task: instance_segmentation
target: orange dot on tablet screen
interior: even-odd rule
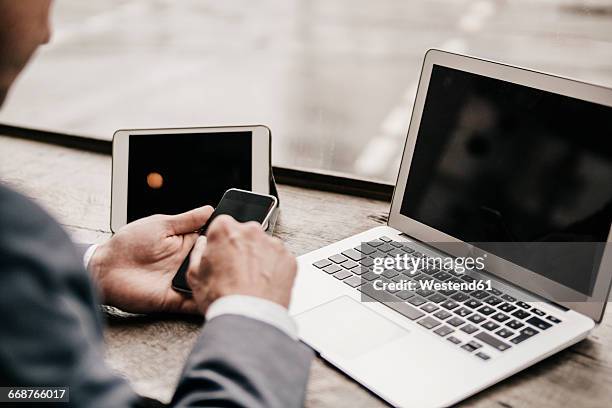
[[[158,189],[162,187],[164,182],[163,178],[160,173],[154,172],[152,172],[147,175],[147,183],[150,188],[154,189]]]

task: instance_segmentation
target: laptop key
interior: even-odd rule
[[[468,334],[471,334],[477,331],[478,329],[478,328],[470,324],[468,324],[459,329],[461,330]]]
[[[468,352],[472,352],[477,349],[475,348],[468,343],[467,343],[460,347]]]
[[[393,241],[389,241],[389,244],[397,248],[402,248],[404,246],[405,242]]]
[[[480,307],[482,304],[483,303],[473,299],[472,299],[465,301],[464,305],[469,307],[473,309]]]
[[[525,321],[528,323],[542,330],[546,330],[552,326],[551,324],[535,316]]]
[[[506,323],[506,326],[510,327],[512,329],[516,330],[524,326],[524,324],[517,320],[511,320],[511,321]]]
[[[561,323],[562,321],[554,316],[550,315],[546,317],[546,319],[556,324]]]
[[[395,295],[402,299],[402,300],[406,300],[416,295],[415,292],[414,292],[407,290],[404,290],[397,292]]]
[[[447,320],[447,323],[455,327],[457,327],[464,323],[464,320],[461,319],[457,317],[452,317],[451,319]]]
[[[446,297],[438,293],[436,293],[427,298],[429,299],[428,300],[435,303],[439,303],[445,301],[446,299]]]
[[[485,298],[490,296],[489,293],[488,293],[484,291],[475,291],[471,293],[471,296],[477,299],[481,300]]]
[[[377,247],[383,244],[384,242],[384,241],[377,239],[378,240],[369,241],[368,244],[369,245],[373,247]]]
[[[442,320],[443,320],[451,316],[451,315],[452,314],[445,310],[439,310],[438,312],[434,313],[434,316],[439,319]]]
[[[440,322],[433,318],[429,316],[426,317],[418,321],[419,324],[428,329],[431,329],[436,327],[441,324]]]
[[[368,256],[366,256],[362,258],[360,259],[362,260],[358,261],[361,266],[368,268],[373,265],[374,265],[374,260]]]
[[[462,317],[465,317],[471,314],[472,312],[473,311],[469,309],[464,307],[462,307],[456,310],[455,311],[456,314]]]
[[[360,252],[365,255],[370,255],[374,253],[379,249],[377,248],[375,248],[365,243],[362,243],[361,245],[354,248],[356,250]]]
[[[387,302],[391,303],[396,302],[401,303],[399,299],[391,294],[385,291],[376,289],[371,282],[367,282],[356,288],[363,293],[363,296],[366,296],[376,301],[383,303]],[[369,298],[364,300],[369,301]]]
[[[495,312],[495,309],[494,309],[486,305],[481,308],[477,311],[483,314],[488,316],[489,315]]]
[[[536,308],[532,308],[531,311],[532,313],[537,315],[540,316],[544,316],[545,314],[545,312],[541,311],[542,310]]]
[[[417,294],[424,297],[427,297],[435,293],[433,290],[421,289],[420,289],[416,291]]]
[[[461,292],[458,292],[451,296],[451,300],[452,299],[457,302],[463,302],[470,298],[469,297],[469,296]]]
[[[482,346],[481,344],[475,341],[471,341],[466,344],[468,344],[474,348],[475,349],[481,348]]]
[[[383,304],[388,307],[396,311],[402,315],[410,319],[411,320],[415,320],[425,315],[423,312],[409,305],[404,302],[384,302]]]
[[[494,295],[498,296],[502,295],[502,292],[499,290],[495,288],[492,288],[492,289],[488,291]]]
[[[313,263],[313,267],[314,266],[320,269],[324,268],[332,264],[333,263],[329,260],[327,259],[323,259]]]
[[[502,322],[509,319],[509,316],[506,315],[500,312],[497,313],[491,316],[492,319],[498,321],[498,322]]]
[[[442,303],[441,302],[441,306],[447,309],[451,310],[458,307],[459,305],[459,304],[449,299]]]
[[[381,276],[371,271],[362,275],[361,278],[367,281],[372,281],[380,277]]]
[[[517,304],[516,305],[524,309],[528,309],[532,307],[528,304],[524,302],[520,301],[519,301],[515,303]]]
[[[344,262],[339,265],[346,269],[351,269],[357,266],[359,266],[359,264],[351,260],[348,260]]]
[[[434,304],[430,303],[427,303],[420,307],[420,308],[428,313],[431,313],[439,309],[439,307]]]
[[[511,346],[501,341],[489,334],[485,332],[480,332],[474,336],[476,337],[475,338],[500,351],[504,351],[510,348]]]
[[[360,266],[357,266],[349,270],[356,275],[361,275],[370,271],[368,268]]]
[[[352,276],[347,279],[343,280],[344,283],[354,288],[361,285],[363,282],[363,280],[358,276]]]
[[[472,282],[476,279],[468,275],[462,275],[460,278],[465,281],[468,282]]]
[[[485,361],[491,359],[489,358],[491,357],[486,354],[482,352],[478,352],[477,354],[476,352],[476,356],[480,358]]]
[[[372,285],[370,283],[358,287],[358,290],[362,292],[365,296],[377,300],[384,305],[406,317],[411,320],[415,320],[425,315],[425,313],[401,301],[388,293],[374,289]]]
[[[411,280],[407,279],[404,275],[398,275],[392,278],[391,277],[391,281],[398,283],[402,283],[402,282],[406,283],[410,281]]]
[[[519,319],[524,319],[530,316],[531,316],[530,313],[520,309],[519,309],[513,313],[512,312],[512,316],[516,317]]]
[[[409,303],[415,306],[419,306],[427,302],[425,299],[417,295],[414,296],[408,299],[408,303]]]
[[[374,253],[369,254],[370,257],[374,259],[383,258],[383,260],[386,256],[387,255],[383,252],[379,251],[372,252]]]
[[[383,236],[379,238],[379,240],[384,242],[388,242],[392,241],[392,239],[386,236]]]
[[[442,326],[437,329],[433,332],[443,337],[455,331],[451,328],[447,326]]]
[[[510,340],[513,344],[518,344],[532,337],[538,333],[540,333],[534,329],[528,328],[526,328],[521,331],[519,335]]]
[[[486,318],[476,313],[467,318],[469,319],[468,320],[474,323],[478,323],[477,324],[485,320],[486,320]]]
[[[515,309],[516,309],[516,306],[513,305],[508,303],[504,303],[500,305],[499,304],[498,308],[503,311],[506,312],[510,312]]]
[[[352,273],[346,270],[342,270],[332,275],[333,276],[337,279],[342,280],[354,275]]]
[[[451,336],[447,338],[447,340],[454,344],[458,344],[462,341],[457,338],[453,336]]]
[[[381,275],[385,277],[390,279],[398,275],[400,273],[393,269],[386,269]]]
[[[349,249],[347,250],[342,252],[341,254],[354,261],[361,261],[361,260],[366,257],[361,253],[357,251],[354,249]]]
[[[380,251],[386,253],[396,248],[387,243],[385,243],[376,248],[377,251]]]
[[[492,306],[495,306],[503,302],[502,301],[502,300],[494,296],[492,296],[484,300],[484,302]]]
[[[441,271],[433,275],[435,278],[441,281],[444,281],[450,279],[452,276],[450,274]]]
[[[488,321],[484,323],[480,326],[487,330],[491,331],[496,329],[501,326],[493,322],[489,321]]]
[[[342,270],[342,268],[335,264],[333,264],[321,269],[324,271],[329,274],[333,274]]]
[[[499,336],[503,338],[507,338],[512,336],[515,333],[505,328],[503,328],[498,331],[495,333]]]
[[[329,260],[333,261],[333,262],[338,264],[344,262],[348,260],[349,259],[345,256],[341,254],[336,254],[330,257],[329,256]]]
[[[503,299],[509,302],[515,302],[517,299],[507,294],[504,294],[500,297]]]

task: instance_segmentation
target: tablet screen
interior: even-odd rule
[[[252,132],[240,132],[130,135],[129,140],[127,223],[154,214],[176,214],[207,204],[216,206],[225,191],[230,188],[252,190]]]

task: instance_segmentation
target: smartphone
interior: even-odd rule
[[[198,231],[200,235],[206,235],[207,230],[212,221],[219,215],[229,215],[239,222],[255,221],[261,224],[265,229],[273,212],[277,205],[277,199],[273,196],[232,188],[226,191],[222,197],[218,205],[204,226]],[[191,250],[178,270],[173,279],[172,284],[173,289],[186,293],[192,293],[187,283],[186,274],[189,264]]]

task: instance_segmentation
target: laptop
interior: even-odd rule
[[[392,405],[407,407],[446,407],[460,401],[585,338],[602,319],[612,280],[612,252],[607,246],[611,239],[612,205],[612,90],[589,84],[503,64],[431,49],[425,56],[387,226],[380,226],[300,256],[290,312],[296,319],[301,339],[318,352],[323,358]]]

